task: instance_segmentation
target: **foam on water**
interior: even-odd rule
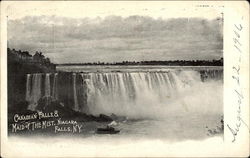
[[[36,109],[38,100],[43,97],[51,97],[56,100],[68,98],[71,108],[76,111],[86,112],[94,115],[105,114],[109,115],[113,113],[117,115],[126,116],[130,118],[154,118],[163,117],[171,115],[189,115],[192,113],[206,114],[210,113],[217,114],[221,114],[223,109],[223,99],[222,95],[223,85],[222,79],[215,78],[222,75],[215,75],[220,71],[215,71],[211,73],[213,78],[205,81],[203,80],[199,71],[189,70],[170,70],[172,71],[158,72],[103,72],[99,73],[95,72],[87,73],[68,73],[69,83],[63,74],[45,74],[45,78],[42,74],[27,74],[26,93],[26,99],[30,104],[29,109],[34,110]],[[61,95],[63,92],[67,94],[66,96]],[[59,78],[61,78],[62,82],[58,82]],[[206,73],[204,74],[207,76],[210,74]]]
[[[88,79],[88,88],[90,89],[88,95],[88,107],[91,114],[101,114],[99,113],[109,114],[113,113],[134,118],[148,118],[161,117],[167,115],[173,115],[171,114],[180,115],[194,113],[221,113],[222,109],[222,82],[218,81],[202,82],[198,73],[194,71],[171,71],[164,73],[104,73],[100,74],[92,73],[90,75],[90,79]]]
[[[155,138],[163,139],[166,138],[170,141],[176,141],[191,139],[203,139],[209,137],[208,128],[213,129],[221,126],[221,117],[223,114],[223,81],[222,77],[223,71],[204,70],[203,72],[188,69],[188,70],[149,71],[133,72],[135,71],[113,72],[90,72],[86,73],[72,72],[60,72],[53,74],[28,74],[26,85],[26,100],[30,103],[29,110],[36,110],[39,99],[51,95],[52,99],[58,100],[74,110],[95,115],[103,114],[110,115],[113,113],[119,116],[125,116],[130,119],[118,122],[117,128],[121,130],[119,134],[112,137],[118,137],[122,139],[129,139],[142,138],[146,139]],[[93,135],[94,130],[92,126],[99,126],[93,122],[89,122],[91,128],[88,130],[88,123],[83,124],[86,129],[84,136],[88,139],[93,136],[93,141],[109,138],[112,136],[105,136]],[[202,78],[207,76],[207,79]]]

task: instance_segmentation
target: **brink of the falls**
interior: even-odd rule
[[[217,106],[218,104],[222,104],[222,79],[223,72],[218,70],[211,71],[177,70],[171,70],[173,71],[159,72],[115,72],[67,73],[65,72],[41,74],[27,74],[26,87],[26,99],[29,103],[28,109],[33,110],[37,109],[39,99],[46,97],[50,97],[61,102],[65,105],[76,111],[93,114],[93,115],[104,114],[115,114],[134,118],[161,117],[175,113],[181,115],[187,113],[189,114],[194,113],[221,112],[222,110],[221,106]],[[221,91],[215,95],[214,91]],[[205,97],[208,95],[213,97]]]

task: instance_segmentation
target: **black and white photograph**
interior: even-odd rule
[[[40,5],[46,2],[23,2],[18,5],[14,3],[7,6],[6,27],[6,60],[7,86],[6,109],[7,139],[11,139],[36,143],[58,144],[65,141],[82,146],[103,144],[111,142],[113,147],[122,145],[124,141],[128,143],[149,141],[153,147],[155,142],[167,142],[168,145],[189,142],[215,141],[219,144],[224,142],[224,130],[232,131],[230,138],[236,141],[237,132],[243,130],[249,130],[247,120],[241,122],[242,129],[236,128],[234,124],[225,124],[224,103],[225,82],[224,73],[225,38],[224,5],[199,3],[171,3],[123,2],[119,5],[114,2],[72,2],[69,6],[67,2],[58,1]],[[125,149],[120,154],[100,153],[86,156],[128,156]],[[241,43],[239,39],[234,38],[234,47],[241,51]],[[235,31],[239,37],[242,25],[235,24]],[[154,156],[146,146],[143,156]],[[239,73],[240,68],[235,66],[234,69]],[[236,80],[237,76],[231,74],[231,78]],[[235,90],[240,100],[240,91]]]

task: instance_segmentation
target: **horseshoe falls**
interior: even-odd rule
[[[49,97],[60,102],[65,106],[77,111],[94,115],[104,114],[109,115],[114,114],[120,116],[124,116],[135,119],[144,119],[162,118],[172,116],[182,116],[196,114],[204,115],[211,114],[223,114],[223,70],[219,69],[180,69],[169,69],[171,70],[157,71],[129,71],[125,70],[119,71],[61,71],[54,73],[27,74],[26,79],[26,99],[29,103],[29,110],[37,110],[39,99]]]

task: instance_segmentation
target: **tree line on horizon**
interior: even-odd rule
[[[66,65],[64,66],[71,65],[126,65],[158,65],[175,66],[223,66],[223,58],[218,59],[220,60],[172,60],[160,61],[156,60],[146,61],[131,61],[113,62],[99,62],[101,61],[96,62],[78,63],[70,63],[56,64],[59,65]]]
[[[160,60],[140,61],[132,61],[112,62],[102,62],[100,61],[96,62],[76,63],[71,63],[55,64],[51,63],[49,58],[44,56],[41,52],[37,52],[32,56],[28,51],[24,51],[7,48],[8,55],[8,59],[11,61],[18,61],[30,63],[37,63],[45,65],[125,65],[123,66],[130,65],[157,65],[176,66],[223,66],[223,58],[221,58],[217,60],[171,60],[158,61]]]

